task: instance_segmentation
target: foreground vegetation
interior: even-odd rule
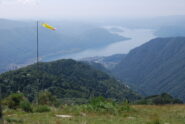
[[[59,104],[59,102],[50,92],[44,91],[38,94],[38,104],[30,103],[26,97],[22,93],[18,93],[12,94],[6,98],[2,101],[3,107],[4,120],[4,124],[185,124],[185,105],[176,104],[172,105],[131,105],[127,100],[123,102],[118,103],[109,99],[106,99],[102,97],[98,97],[90,100],[88,103],[75,105]],[[159,98],[157,95],[157,101],[164,101],[164,100],[168,101],[166,94],[163,99],[159,100]]]
[[[69,124],[185,124],[185,105],[179,105],[183,103],[177,99],[175,99],[169,95],[164,93],[160,95],[151,96],[140,100],[134,104],[144,104],[142,105],[135,105],[127,100],[120,102],[111,99],[107,99],[103,97],[96,97],[88,100],[86,104],[73,104],[75,103],[68,104],[60,102],[63,99],[57,99],[57,97],[53,96],[51,92],[47,91],[39,92],[38,96],[35,102],[30,102],[23,93],[14,93],[3,99],[1,102],[3,106],[4,120],[4,124],[64,124],[62,123]]]
[[[15,110],[5,109],[4,112],[4,116],[5,124],[21,124],[19,123],[26,124],[184,124],[185,122],[185,105],[166,105],[162,106],[148,105],[134,105],[129,107],[132,107],[128,110],[125,110],[121,112],[116,113],[101,111],[95,111],[84,109],[84,106],[80,106],[78,105],[76,106],[63,106],[57,109],[53,108],[52,107],[50,112],[40,113],[39,112],[33,113],[27,113],[20,110]],[[64,118],[58,117],[55,115],[70,115],[73,117],[69,118]]]

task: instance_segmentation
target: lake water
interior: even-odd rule
[[[100,56],[109,56],[114,54],[123,53],[127,53],[134,48],[135,48],[147,42],[156,37],[154,34],[154,30],[146,29],[130,29],[122,27],[108,26],[109,27],[104,27],[112,33],[115,33],[121,36],[127,37],[132,39],[130,39],[125,41],[116,42],[109,45],[103,48],[99,49],[91,49],[87,50],[77,53],[69,55],[64,56],[64,58],[69,58],[78,59],[87,57]],[[115,28],[119,29],[118,32],[115,31]],[[112,30],[113,28],[114,30]]]

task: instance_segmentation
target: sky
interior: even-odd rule
[[[181,15],[185,15],[185,0],[0,0],[0,18],[23,19],[34,19],[39,18],[50,19],[73,18],[104,18],[109,17],[107,18],[122,17],[131,17],[129,18],[136,17],[153,17],[162,16]]]

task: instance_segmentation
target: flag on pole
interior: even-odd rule
[[[55,30],[57,29],[53,27],[48,24],[44,23],[43,22],[42,26],[51,30]]]

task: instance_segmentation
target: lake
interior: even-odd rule
[[[99,56],[109,56],[115,54],[123,53],[125,54],[129,52],[131,50],[157,37],[154,34],[154,30],[148,29],[131,29],[122,27],[114,26],[107,26],[103,28],[105,28],[111,32],[111,33],[115,33],[121,36],[127,37],[132,39],[130,39],[125,41],[116,42],[102,48],[96,49],[91,49],[87,50],[77,53],[69,55],[63,56],[64,58],[68,58],[79,59],[88,57]],[[115,30],[115,29],[119,29],[120,30]]]

